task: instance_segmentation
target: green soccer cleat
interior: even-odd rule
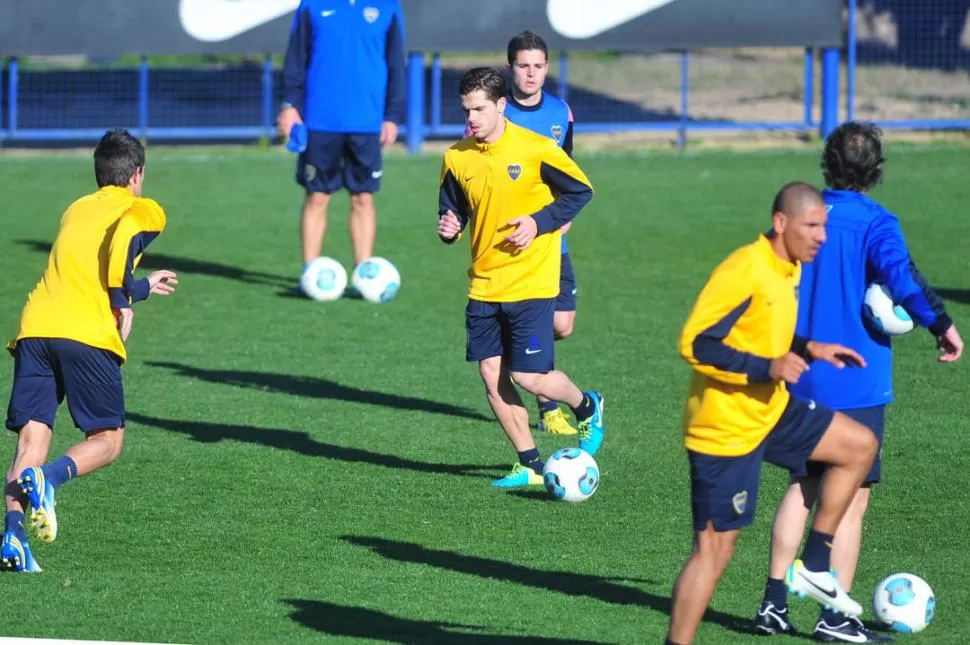
[[[492,482],[490,486],[501,488],[521,488],[531,486],[543,486],[543,477],[532,469],[525,466],[517,462],[508,474],[503,477]]]

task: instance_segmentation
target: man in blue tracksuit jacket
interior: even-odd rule
[[[304,124],[307,132],[306,146],[298,158],[296,180],[307,191],[300,225],[304,265],[321,255],[327,220],[327,207],[332,193],[345,187],[351,195],[350,231],[354,249],[355,265],[372,256],[376,231],[376,215],[373,196],[379,190],[382,173],[382,150],[396,142],[398,125],[405,119],[404,16],[398,0],[302,0],[294,16],[283,69],[283,101],[278,121],[281,137],[288,140],[295,124]]]
[[[955,362],[962,353],[963,343],[939,296],[928,285],[912,261],[897,218],[865,194],[881,181],[883,159],[879,129],[871,125],[848,121],[828,137],[821,165],[828,189],[823,192],[828,211],[827,239],[813,263],[804,265],[799,291],[797,335],[845,345],[861,353],[867,367],[839,369],[816,362],[791,389],[793,395],[845,413],[871,428],[882,443],[886,406],[893,400],[891,339],[870,326],[863,314],[864,292],[874,282],[887,286],[895,303],[902,306],[917,324],[928,329],[937,340],[941,362]],[[756,630],[768,634],[792,631],[786,604],[784,573],[795,557],[810,510],[817,500],[824,467],[810,463],[806,472],[795,474],[777,512],[773,529],[770,570],[764,599],[756,617]],[[870,486],[880,480],[881,452],[834,536],[831,562],[847,592],[851,589],[861,545],[862,520],[868,504]],[[860,621],[824,609],[814,629],[815,638],[829,642],[891,642],[891,637],[869,631]]]

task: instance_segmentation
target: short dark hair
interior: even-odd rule
[[[459,84],[459,96],[465,96],[477,90],[483,90],[490,101],[496,102],[508,94],[507,84],[504,75],[497,69],[489,67],[478,67],[468,70],[462,77]]]
[[[783,213],[792,217],[797,217],[803,214],[807,208],[824,205],[824,199],[819,190],[807,182],[795,181],[784,185],[776,195],[772,207],[772,213]]]
[[[145,164],[145,153],[143,145],[125,129],[116,129],[108,131],[101,139],[94,152],[95,174],[98,187],[111,186],[127,187],[132,177],[138,168],[143,168]]]
[[[866,192],[882,181],[882,165],[885,160],[882,156],[881,136],[883,132],[874,124],[851,121],[838,126],[828,137],[820,165],[826,185],[832,189]]]
[[[546,42],[538,35],[531,31],[526,30],[522,32],[511,39],[508,44],[507,51],[508,65],[513,65],[516,59],[517,55],[520,51],[537,50],[542,51],[548,61],[548,48]]]

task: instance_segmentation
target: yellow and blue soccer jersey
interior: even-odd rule
[[[27,298],[16,337],[7,345],[11,353],[19,340],[26,338],[43,338],[68,339],[113,352],[123,360],[128,358],[120,336],[112,309],[131,307],[131,303],[147,298],[150,290],[148,279],[134,280],[133,273],[145,248],[165,228],[166,216],[160,205],[152,199],[136,197],[125,188],[108,186],[75,201],[64,214],[42,278]]]
[[[801,264],[785,261],[776,254],[767,238],[763,236],[755,242],[737,250],[716,268],[701,293],[682,331],[678,352],[694,368],[685,410],[684,427],[685,447],[694,452],[717,456],[740,456],[754,450],[782,416],[790,397],[784,381],[773,382],[769,374],[771,361],[786,354],[796,346],[795,335],[798,305],[797,293],[801,271]]]
[[[551,139],[506,121],[504,134],[494,143],[482,143],[469,136],[446,150],[441,170],[439,198],[439,215],[451,210],[459,219],[463,231],[469,226],[472,262],[469,273],[471,279],[469,299],[491,302],[515,302],[531,299],[555,298],[559,293],[561,235],[560,228],[575,217],[584,205],[592,198],[593,190],[589,180],[571,158]],[[528,248],[519,251],[504,240],[513,230],[507,223],[517,216],[534,216],[539,232]]]
[[[539,102],[535,105],[529,106],[523,105],[516,100],[512,94],[507,95],[507,104],[504,114],[509,121],[539,134],[552,138],[571,158],[573,150],[573,132],[574,120],[572,110],[565,101],[546,92],[542,92]],[[568,250],[566,235],[562,235],[561,251],[564,255]],[[471,131],[466,125],[465,136],[469,136]]]

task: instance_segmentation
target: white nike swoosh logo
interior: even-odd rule
[[[225,41],[292,12],[298,8],[301,0],[180,0],[179,9],[179,16],[182,27],[191,37],[204,42],[214,42]]]
[[[816,633],[822,633],[834,637],[836,641],[856,643],[865,643],[870,641],[865,634],[858,631],[849,633],[838,630],[827,625],[827,623],[820,623],[816,628]],[[850,623],[843,623],[848,625]]]
[[[337,10],[323,10],[320,14],[324,17],[328,17],[335,14]]]
[[[593,37],[676,1],[677,0],[598,0],[594,2],[579,0],[547,0],[547,16],[551,26],[559,33],[567,38],[584,39]]]
[[[532,355],[541,352],[541,349],[533,350],[526,349],[525,352],[528,355]]]

